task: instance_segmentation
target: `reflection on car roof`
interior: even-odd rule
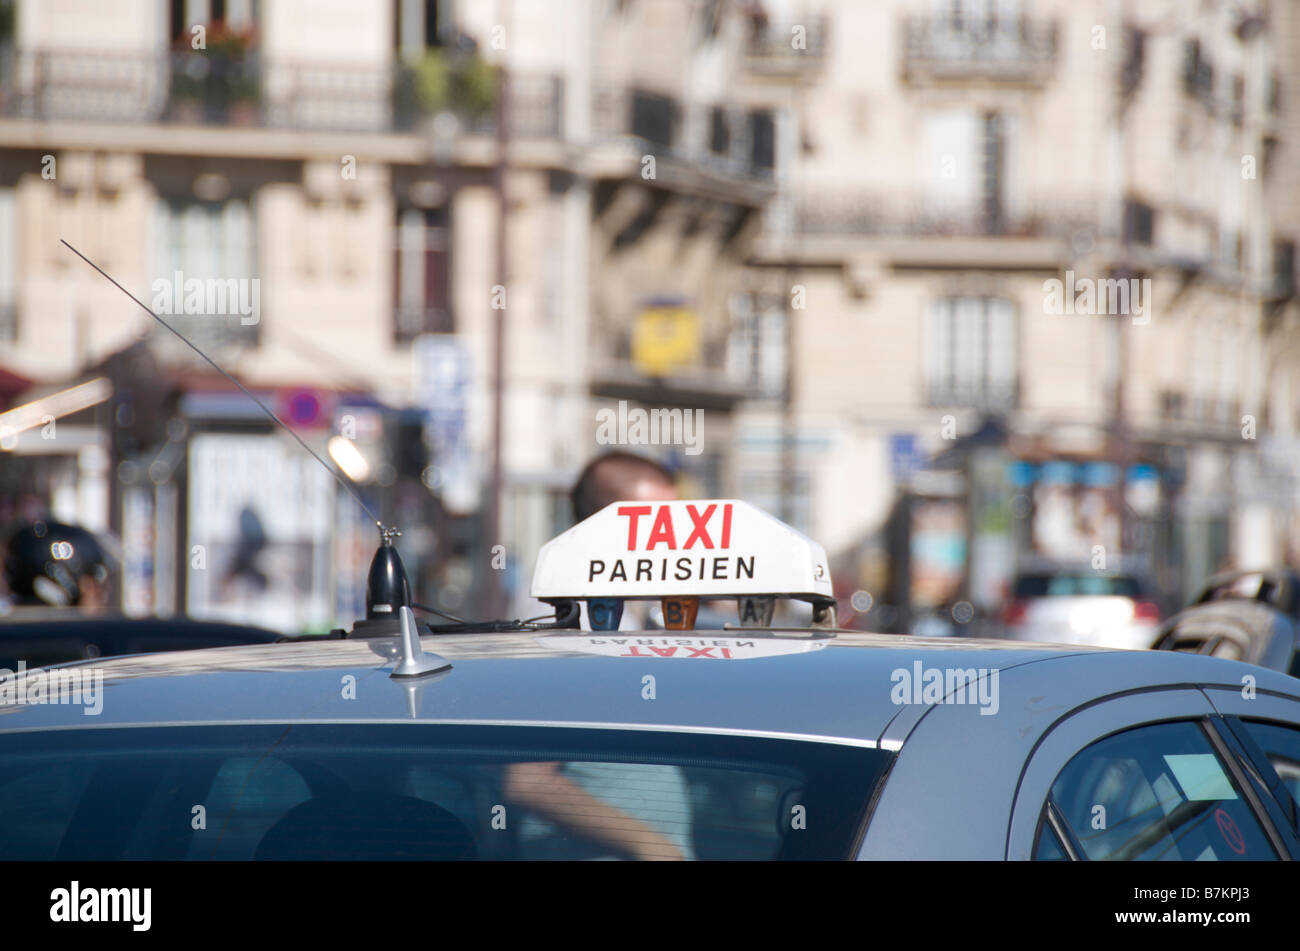
[[[1167,683],[1215,683],[1239,688],[1244,672],[1256,677],[1260,688],[1295,694],[1294,679],[1260,668],[1189,654],[842,632],[825,649],[733,661],[603,656],[546,643],[548,635],[521,634],[424,637],[423,644],[453,662],[449,672],[400,684],[389,677],[392,640],[324,640],[113,658],[87,665],[103,675],[102,713],[91,717],[73,705],[0,706],[0,731],[193,723],[420,721],[439,723],[583,724],[588,726],[754,733],[874,745],[906,706],[891,700],[891,676],[919,664],[927,668],[999,670],[1002,711],[1037,708],[1093,691],[1097,695]],[[688,639],[709,638],[731,643],[774,636],[766,632],[686,632]],[[661,641],[673,631],[610,632],[634,640]],[[642,678],[648,674],[658,678],[654,701],[641,697]],[[63,667],[28,675],[44,678],[73,668]],[[599,639],[609,636],[570,631],[566,636]],[[900,722],[919,719],[919,707]]]

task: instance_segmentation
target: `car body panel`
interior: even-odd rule
[[[655,644],[676,632],[611,632],[607,634],[425,636],[421,645],[452,662],[449,671],[403,681],[389,676],[397,639],[309,641],[106,659],[28,674],[47,678],[89,667],[103,674],[102,714],[91,717],[75,705],[0,706],[0,733],[158,725],[248,723],[398,722],[565,726],[768,736],[897,750],[860,848],[860,858],[1002,859],[1028,857],[1034,824],[1052,780],[1073,754],[1103,733],[1150,721],[1213,713],[1201,685],[1236,694],[1248,674],[1260,694],[1289,698],[1300,723],[1300,683],[1282,674],[1226,660],[1185,653],[1065,648],[1054,645],[840,633],[823,649],[809,650],[809,638],[826,632],[681,632],[683,641],[786,646],[789,652],[731,659],[606,654],[612,635]],[[913,702],[896,690],[899,674],[920,669],[974,671],[987,688],[996,687],[996,712],[947,694],[941,702]],[[654,675],[654,699],[643,695],[646,675]]]
[[[389,678],[388,663],[395,639],[319,641],[106,659],[93,666],[103,673],[105,697],[101,715],[82,719],[73,707],[35,706],[9,708],[19,715],[0,717],[0,731],[57,724],[101,726],[132,723],[199,722],[231,718],[258,720],[410,719],[414,699],[415,718],[433,722],[585,723],[651,727],[682,727],[828,737],[848,742],[876,742],[900,708],[890,700],[891,672],[925,656],[925,664],[968,667],[978,652],[1007,667],[1056,650],[1052,648],[939,640],[936,644],[892,635],[843,634],[822,651],[738,660],[624,657],[555,649],[538,635],[474,635],[423,638],[424,647],[452,661],[447,675],[406,686]],[[760,639],[734,630],[720,633],[694,632],[681,640],[713,639],[725,644]],[[642,698],[643,676],[656,675],[655,699]],[[659,641],[666,632],[631,632],[625,640]],[[344,698],[344,677],[355,677],[355,699]],[[609,642],[623,631],[589,639]]]
[[[1044,657],[999,673],[1000,707],[997,715],[983,716],[977,707],[953,703],[931,705],[921,710],[915,726],[905,737],[892,725],[886,736],[901,749],[880,797],[859,856],[863,858],[1000,858],[1007,854],[1009,825],[1022,770],[1039,742],[1059,722],[1104,699],[1138,694],[1146,698],[1125,708],[1144,717],[1122,725],[1164,719],[1159,694],[1182,685],[1217,684],[1240,691],[1240,677],[1265,675],[1271,688],[1300,696],[1284,676],[1244,664],[1190,655],[1181,656],[1206,662],[1196,667],[1175,667],[1162,663],[1160,652],[1094,651]],[[936,804],[941,799],[948,805],[928,810],[923,829],[907,818],[915,815],[917,802]],[[1047,787],[1075,751],[1100,736],[1093,736],[1056,763],[1036,807],[1041,810]],[[955,809],[946,797],[950,789],[960,789],[970,801]],[[1203,695],[1198,704],[1202,713],[1213,712]]]

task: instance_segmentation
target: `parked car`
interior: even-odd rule
[[[1038,566],[1022,570],[1014,577],[1003,613],[1004,635],[1007,639],[1137,649],[1149,648],[1159,628],[1161,613],[1153,586],[1139,573],[1122,569],[1098,570],[1085,564]]]
[[[81,616],[52,619],[8,621],[0,624],[0,671],[17,671],[20,661],[27,669],[102,657],[228,646],[272,643],[282,638],[278,631],[230,623],[195,620],[185,617],[163,618],[130,618],[122,616]]]
[[[1190,605],[1170,618],[1162,625],[1152,646],[1156,649],[1203,654],[1243,661],[1300,677],[1300,576],[1288,568],[1219,574],[1208,580]]]

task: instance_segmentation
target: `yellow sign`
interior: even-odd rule
[[[679,307],[650,307],[638,314],[634,327],[631,349],[633,363],[639,371],[648,376],[663,377],[680,367],[696,365],[700,358],[699,323],[697,315],[692,311]]]

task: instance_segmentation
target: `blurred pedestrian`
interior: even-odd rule
[[[672,501],[680,498],[675,477],[669,469],[650,458],[620,450],[605,452],[594,458],[583,468],[570,493],[575,522],[581,522],[616,501]],[[661,609],[656,602],[630,601],[625,603],[619,630],[643,630],[662,626]],[[589,620],[584,612],[583,620],[584,628],[589,627]]]
[[[504,794],[510,800],[526,806],[532,814],[521,824],[520,840],[532,857],[556,859],[606,859],[627,857],[646,860],[680,860],[693,857],[692,804],[683,770],[670,765],[570,761],[517,763],[506,767],[503,776]],[[623,451],[610,451],[595,458],[582,470],[571,492],[575,521],[582,521],[615,501],[670,501],[679,498],[674,474],[654,460]],[[623,614],[621,630],[645,629],[645,602],[631,602]]]
[[[15,607],[75,608],[78,613],[97,614],[107,610],[109,599],[109,569],[104,550],[93,534],[83,528],[50,520],[38,520],[16,532],[9,541],[5,557],[5,577]]]

